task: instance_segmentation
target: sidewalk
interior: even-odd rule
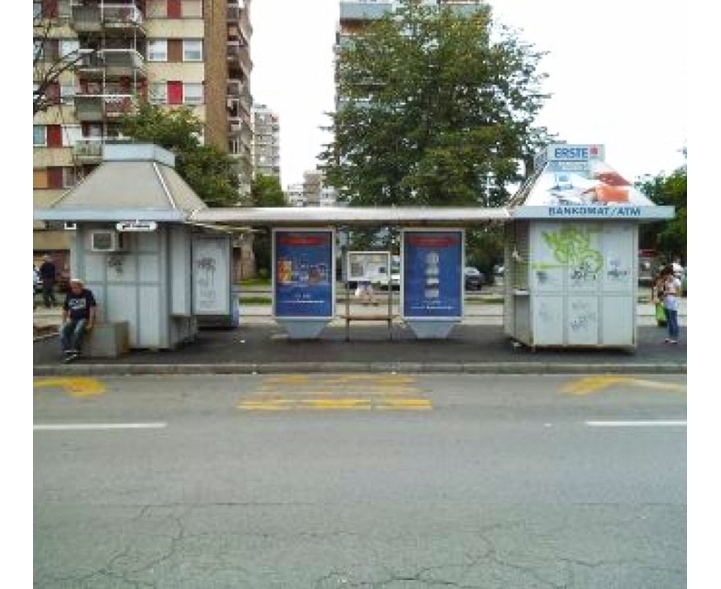
[[[308,372],[422,372],[511,373],[687,373],[686,321],[686,298],[680,311],[681,341],[678,345],[665,345],[666,330],[656,326],[652,304],[639,303],[637,313],[637,346],[634,351],[611,349],[532,349],[516,345],[503,332],[503,305],[495,302],[466,303],[463,321],[454,327],[448,338],[443,340],[418,340],[410,328],[397,320],[392,326],[392,340],[388,340],[388,329],[385,322],[363,322],[350,324],[350,341],[345,341],[346,325],[342,319],[333,320],[315,340],[290,340],[284,329],[272,319],[270,305],[242,305],[240,327],[229,329],[202,329],[195,340],[172,350],[135,350],[118,358],[81,358],[72,364],[63,364],[57,334],[60,318],[60,309],[37,309],[33,315],[34,333],[34,376],[71,375],[256,373]],[[382,303],[377,307],[352,306],[351,313],[383,313],[388,307]],[[345,313],[345,303],[338,303],[337,313]]]

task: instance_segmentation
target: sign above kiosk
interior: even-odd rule
[[[550,144],[535,157],[536,173],[530,183],[522,187],[515,199],[517,203],[512,212],[513,218],[582,218],[605,219],[664,219],[673,218],[674,212],[673,207],[661,207],[656,205],[605,161],[605,147],[598,144]]]
[[[153,221],[124,221],[116,223],[116,229],[121,232],[151,232],[157,230],[157,222]]]

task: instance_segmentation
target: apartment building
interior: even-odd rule
[[[280,179],[281,170],[280,165],[280,127],[278,115],[265,105],[254,105],[252,110],[253,132],[253,159],[254,175],[264,175]]]
[[[36,90],[51,69],[62,70],[43,90],[41,98],[47,105],[34,115],[33,156],[33,190],[34,208],[47,206],[72,187],[101,162],[103,144],[120,138],[118,116],[131,111],[139,100],[147,99],[168,108],[186,105],[204,122],[203,141],[236,156],[240,164],[241,194],[248,193],[252,176],[251,75],[250,41],[252,34],[249,0],[34,0],[34,82]],[[34,224],[34,249],[36,253],[67,250],[69,246],[66,233]]]

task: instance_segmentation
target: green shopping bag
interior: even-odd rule
[[[663,304],[659,302],[655,306],[655,315],[658,327],[665,327],[667,322]]]

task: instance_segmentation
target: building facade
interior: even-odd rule
[[[252,107],[250,42],[252,34],[249,0],[34,0],[34,104],[41,104],[34,114],[33,171],[33,203],[36,208],[46,207],[79,181],[101,162],[104,144],[121,139],[118,120],[121,114],[132,112],[139,101],[146,100],[170,109],[185,105],[204,123],[203,140],[236,157],[240,163],[241,195],[249,192],[252,173],[251,149],[252,135],[250,112]],[[68,250],[68,241],[64,231],[48,230],[38,222],[34,226],[34,252]]]
[[[254,171],[254,175],[263,175],[280,179],[281,172],[280,157],[280,127],[278,115],[265,105],[254,105],[252,111],[253,132],[252,155]]]

